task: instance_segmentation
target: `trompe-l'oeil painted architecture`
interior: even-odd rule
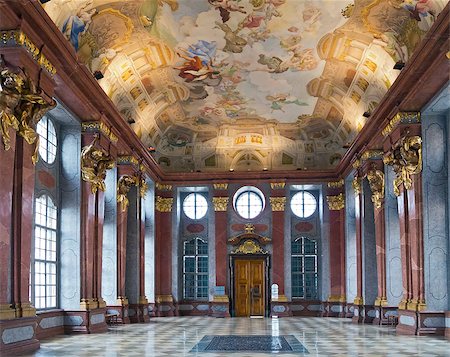
[[[450,100],[449,95],[449,6],[447,1],[389,1],[385,0],[325,1],[255,0],[227,1],[141,0],[127,1],[105,0],[74,1],[0,0],[0,203],[0,350],[15,354],[37,349],[41,339],[65,333],[94,333],[107,331],[107,323],[146,323],[156,316],[312,316],[349,318],[356,324],[396,325],[397,334],[450,336],[449,183]]]

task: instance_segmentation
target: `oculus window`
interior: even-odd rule
[[[303,218],[308,218],[316,212],[317,206],[317,202],[315,197],[310,193],[306,191],[301,191],[294,194],[291,199],[291,209],[294,214],[298,217]]]
[[[247,186],[242,188],[236,192],[234,199],[234,207],[237,213],[243,218],[248,219],[252,219],[256,217],[263,211],[264,207],[264,197],[261,191],[255,187],[251,187]]]
[[[317,242],[305,237],[301,237],[292,242],[291,251],[292,283],[292,297],[310,300],[318,299],[318,265]]]
[[[51,120],[45,116],[37,123],[36,130],[39,135],[39,155],[46,163],[51,164],[55,161],[57,149],[57,140],[56,131],[54,126]]]
[[[183,211],[187,217],[191,219],[196,220],[203,218],[207,213],[208,205],[206,199],[203,195],[196,193],[191,193],[184,199],[183,204]]]
[[[184,242],[183,247],[183,298],[190,300],[208,300],[208,243],[200,238],[195,238]]]
[[[32,269],[31,274],[31,300],[37,309],[57,308],[57,209],[52,200],[48,195],[43,195],[36,199],[35,208],[34,244]]]

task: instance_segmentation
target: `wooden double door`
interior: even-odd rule
[[[234,290],[235,306],[234,308],[236,317],[264,316],[265,306],[265,263],[265,259],[234,259]]]

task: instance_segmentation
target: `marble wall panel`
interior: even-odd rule
[[[356,234],[355,211],[355,195],[352,186],[353,174],[350,174],[345,181],[345,186],[346,200],[345,204],[346,214],[345,220],[346,224],[345,238],[346,254],[346,295],[347,303],[353,303],[354,300],[357,294],[357,274],[356,251]]]

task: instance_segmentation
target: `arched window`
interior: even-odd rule
[[[291,201],[291,209],[294,214],[298,217],[303,218],[307,218],[314,214],[317,208],[317,202],[315,197],[310,193],[306,191],[299,191],[292,196]]]
[[[205,197],[198,193],[191,193],[184,199],[183,204],[183,211],[187,217],[195,220],[203,218],[207,213],[208,205]]]
[[[183,242],[183,299],[200,300],[208,299],[208,243],[200,238],[196,238]]]
[[[248,219],[252,219],[256,217],[263,211],[264,207],[264,197],[261,191],[255,187],[247,186],[237,191],[234,197],[234,207],[237,213],[243,218]]]
[[[57,140],[56,131],[54,126],[51,120],[45,116],[37,123],[36,130],[39,135],[39,155],[46,163],[51,164],[53,163],[56,157],[57,149]]]
[[[305,237],[301,237],[292,242],[291,249],[292,284],[292,297],[311,300],[318,299],[318,261],[317,242]]]
[[[49,196],[45,194],[36,199],[35,203],[34,246],[32,257],[31,276],[31,300],[37,309],[57,308],[57,209],[52,200]]]

